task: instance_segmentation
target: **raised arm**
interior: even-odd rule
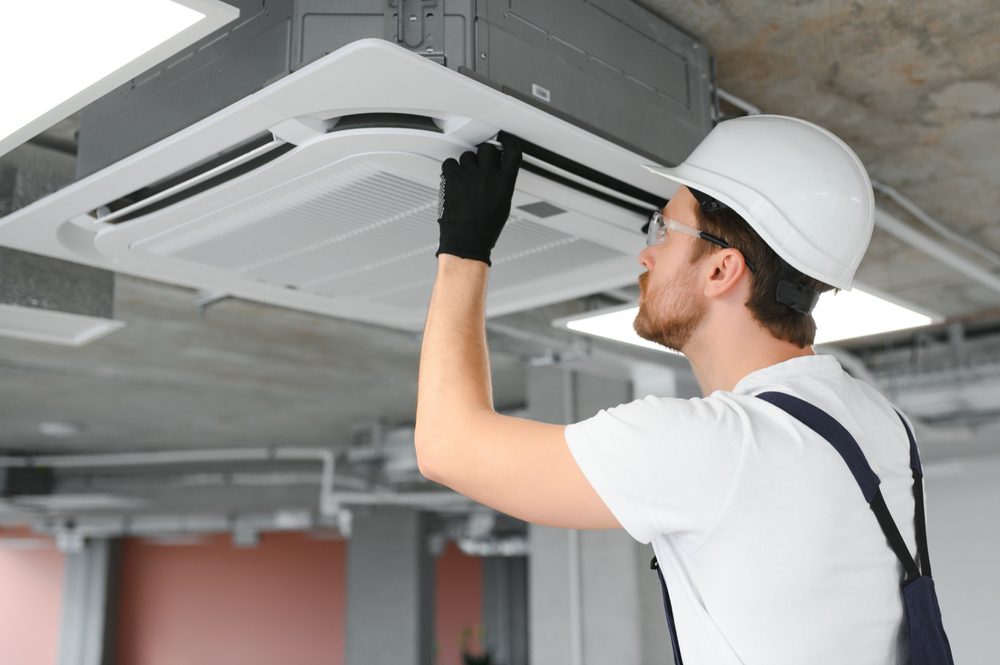
[[[478,154],[464,153],[460,162],[447,160],[442,167],[443,193],[438,271],[427,317],[421,354],[415,437],[420,473],[492,508],[533,523],[572,528],[612,528],[620,526],[583,475],[566,445],[563,426],[504,416],[494,412],[484,319],[486,290],[491,251],[507,218],[521,155],[516,139],[506,136],[502,158],[491,144],[480,146]]]

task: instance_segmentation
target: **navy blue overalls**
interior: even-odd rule
[[[907,629],[911,665],[954,665],[949,643],[944,628],[931,574],[926,535],[921,465],[914,437],[903,416],[897,412],[906,430],[910,445],[910,456],[915,504],[915,530],[920,568],[911,556],[897,527],[892,519],[879,489],[880,480],[871,468],[857,442],[839,422],[824,411],[799,398],[779,392],[764,392],[757,396],[790,414],[828,441],[840,455],[851,471],[896,556],[903,565],[905,576],[901,583]],[[664,606],[676,665],[683,665],[669,594],[663,575],[654,556],[650,567],[657,571],[662,590]]]

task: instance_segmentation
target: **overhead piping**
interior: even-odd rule
[[[720,87],[716,87],[716,92],[719,98],[736,107],[744,111],[749,115],[758,115],[763,113],[760,108],[753,105],[739,97],[726,91]]]
[[[322,463],[321,486],[319,506],[321,515],[336,516],[343,505],[420,505],[433,507],[472,502],[457,493],[446,491],[396,493],[381,491],[336,491],[334,486],[335,472],[335,452],[322,448],[290,448],[268,447],[264,448],[140,452],[78,455],[8,456],[0,458],[0,467],[94,468],[219,462],[293,460],[318,461]]]
[[[877,180],[870,181],[874,189],[886,195],[921,222],[952,242],[989,261],[995,266],[1000,266],[1000,255],[986,247],[973,241],[967,237],[953,231],[925,211],[910,199],[899,192],[894,188]]]
[[[894,216],[876,207],[875,212],[875,222],[878,227],[910,245],[937,259],[942,263],[967,276],[984,286],[1000,293],[1000,277],[970,262],[968,258],[960,255],[946,248],[937,240],[917,231]]]
[[[916,435],[925,443],[940,445],[952,444],[971,441],[974,437],[973,431],[967,427],[947,427],[929,424],[917,418],[910,417],[911,422],[916,430]],[[858,356],[836,345],[817,345],[822,353],[833,355],[843,367],[855,377],[877,388],[885,389],[884,382],[878,378]]]

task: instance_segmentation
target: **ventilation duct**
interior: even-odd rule
[[[404,329],[421,328],[435,273],[437,189],[441,162],[507,130],[528,142],[508,226],[495,250],[486,314],[505,314],[632,283],[637,276],[642,224],[670,193],[642,164],[677,164],[712,126],[710,61],[703,47],[642,8],[623,0],[448,2],[398,0],[355,4],[351,12],[332,2],[247,3],[239,23],[83,111],[77,183],[0,220],[0,245],[246,299]],[[177,130],[164,137],[156,126]]]
[[[0,247],[0,335],[34,341],[74,346],[80,346],[122,327],[124,323],[112,319],[114,281],[112,272],[7,248]]]
[[[54,487],[54,475],[52,469],[39,467],[0,467],[0,498],[7,499],[15,497],[45,495],[51,494]]]
[[[0,335],[27,340],[76,346],[82,345],[123,326],[122,322],[113,320],[114,275],[110,271],[7,247],[0,246]],[[19,209],[39,197],[72,181],[73,157],[35,145],[25,145],[4,156],[0,165],[0,214]]]

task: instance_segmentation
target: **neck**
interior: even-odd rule
[[[713,319],[708,316],[682,351],[690,362],[703,395],[708,395],[717,390],[731,391],[741,379],[753,372],[796,357],[816,355],[811,345],[803,348],[789,342],[779,340],[749,316],[733,320]]]

